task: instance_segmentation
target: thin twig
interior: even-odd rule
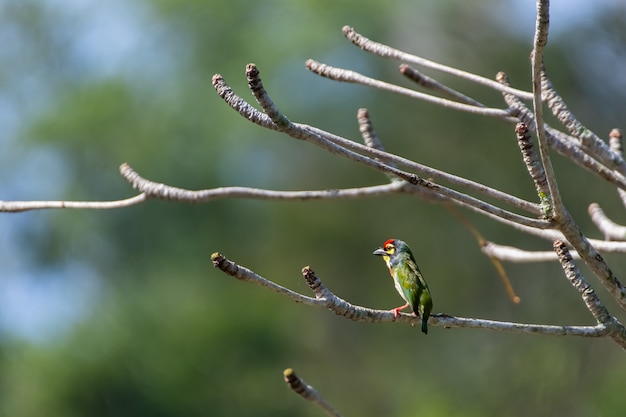
[[[279,191],[246,187],[221,187],[203,190],[188,190],[150,181],[142,177],[127,164],[123,164],[121,168],[122,175],[131,183],[133,187],[139,190],[148,197],[174,201],[197,203],[226,198],[246,198],[260,200],[269,200],[298,201],[320,199],[352,199],[368,197],[375,197],[402,192],[401,184],[386,184],[373,186],[342,189],[299,191]]]
[[[21,212],[33,210],[48,209],[95,209],[100,210],[122,208],[132,206],[146,201],[148,197],[143,193],[126,199],[109,201],[0,201],[0,212]]]
[[[468,328],[487,329],[497,331],[528,334],[537,334],[549,336],[568,336],[591,337],[605,337],[608,331],[606,327],[602,325],[590,326],[570,326],[552,325],[528,324],[471,318],[459,317],[455,317],[442,314],[430,315],[429,325],[440,325],[446,328]]]
[[[568,241],[567,240],[563,233],[557,230],[547,229],[540,229],[529,227],[516,223],[503,220],[502,223],[503,223],[523,233],[535,236],[549,241],[560,240]],[[589,243],[600,252],[605,253],[626,253],[626,242],[621,242],[592,239],[588,239]]]
[[[465,112],[477,115],[502,118],[506,118],[510,116],[508,110],[504,109],[489,108],[466,104],[437,97],[399,86],[368,77],[354,71],[335,67],[321,63],[309,58],[306,62],[306,68],[319,75],[336,81],[352,83],[363,85],[387,91],[441,106],[447,108]]]
[[[561,223],[560,229],[567,240],[579,254],[584,261],[599,279],[602,284],[613,297],[622,309],[626,310],[626,289],[600,254],[592,245],[590,241],[585,237],[569,215],[567,220]]]
[[[547,218],[551,218],[550,206],[550,202],[548,198],[549,191],[545,172],[534,150],[533,142],[527,127],[524,123],[518,123],[516,126],[515,131],[518,142],[523,158],[523,160],[533,181],[543,209],[543,217]]]
[[[415,68],[407,64],[400,64],[399,69],[400,73],[412,81],[423,87],[446,95],[460,102],[476,107],[487,107],[482,103],[446,85],[435,79],[424,74]]]
[[[622,134],[620,130],[615,128],[610,131],[609,136],[609,146],[612,151],[623,157],[623,147]],[[619,188],[617,190],[623,205],[626,207],[626,190]]]
[[[367,109],[362,108],[357,111],[357,121],[359,126],[359,130],[363,139],[364,144],[369,148],[384,152],[385,150],[380,140],[375,131]],[[430,200],[441,200],[442,198],[439,194],[429,191],[421,197]],[[397,168],[396,164],[392,162],[386,162],[375,156],[375,161],[383,162],[392,167]],[[386,175],[390,181],[401,181],[397,177],[387,174]]]
[[[623,149],[622,134],[620,129],[615,128],[610,131],[609,136],[609,146],[612,151],[623,157]]]
[[[571,283],[580,293],[587,307],[596,319],[598,323],[606,325],[610,324],[612,318],[608,311],[592,288],[576,266],[568,249],[563,241],[557,240],[553,244],[554,250],[564,271],[566,276]]]
[[[608,336],[611,338],[624,349],[626,349],[626,330],[622,324],[615,318],[611,316],[607,309],[601,301],[596,293],[586,280],[574,263],[566,246],[562,241],[556,240],[553,245],[555,251],[558,257],[566,276],[571,283],[580,293],[585,304],[596,320],[599,325],[602,325],[609,330]]]
[[[268,94],[263,86],[258,69],[255,64],[247,64],[245,72],[249,88],[259,104],[264,109],[265,113],[275,125],[277,125],[280,130],[288,128],[291,123],[289,119],[281,112],[278,109]]]
[[[394,59],[417,65],[423,67],[432,69],[458,77],[493,89],[497,91],[504,92],[515,95],[523,99],[528,100],[532,100],[532,94],[524,91],[501,85],[494,81],[474,74],[441,64],[410,54],[404,52],[386,45],[371,40],[358,33],[351,26],[344,26],[342,30],[347,39],[357,46],[364,50],[382,57]]]
[[[320,407],[331,417],[341,417],[341,414],[331,405],[326,401],[323,398],[315,388],[305,383],[301,378],[297,376],[293,369],[289,368],[283,372],[283,379],[287,384],[296,394]]]
[[[284,295],[298,303],[302,303],[307,305],[316,306],[324,305],[324,300],[319,299],[306,296],[288,289],[255,273],[249,269],[234,263],[226,258],[220,252],[214,252],[211,256],[211,260],[214,266],[223,272],[240,280],[253,283],[267,288],[279,294]]]
[[[599,204],[593,203],[588,206],[588,212],[592,220],[601,232],[605,235],[605,239],[610,240],[617,240],[624,241],[626,238],[626,227],[618,224],[609,219],[601,208]]]
[[[620,153],[615,152],[601,139],[593,132],[584,126],[573,114],[569,109],[565,102],[555,89],[549,79],[544,68],[541,74],[541,80],[544,100],[554,115],[562,123],[572,136],[578,139],[580,146],[606,166],[619,172],[623,175],[626,175],[626,163]]]
[[[554,261],[557,257],[554,251],[526,251],[512,246],[502,245],[487,241],[481,248],[482,252],[489,256],[492,256],[503,261],[518,263],[543,262],[550,261]],[[580,256],[575,252],[570,255],[574,258],[580,259]]]
[[[550,229],[554,227],[554,223],[550,220],[538,219],[533,219],[510,212],[491,205],[463,194],[454,192],[447,192],[446,194],[440,193],[441,198],[439,202],[450,203],[469,209],[496,221],[512,226],[515,225],[524,226],[537,229]],[[405,183],[402,190],[412,195],[422,196],[424,190],[437,191],[437,187],[423,189],[413,184]]]
[[[385,150],[380,140],[373,127],[368,110],[364,108],[360,108],[357,113],[357,121],[359,126],[359,130],[362,136],[364,142],[367,147],[378,150],[384,152]],[[388,164],[395,167],[395,164],[393,162],[389,162]]]
[[[543,67],[543,50],[547,44],[549,23],[549,0],[537,0],[537,16],[535,29],[535,33],[531,58],[533,97],[533,111],[535,118],[536,125],[535,127],[538,141],[540,158],[544,169],[549,191],[548,199],[550,202],[552,210],[552,214],[558,220],[568,216],[562,201],[555,174],[549,154],[549,146],[544,125],[542,94],[541,74]]]

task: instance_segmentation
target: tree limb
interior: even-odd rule
[[[393,322],[408,323],[414,326],[419,324],[419,318],[411,314],[402,313],[395,319],[393,310],[377,310],[352,304],[337,296],[325,286],[309,266],[304,267],[302,273],[308,285],[315,294],[315,298],[305,296],[283,287],[228,259],[216,251],[211,257],[214,267],[235,278],[262,286],[289,298],[296,302],[318,307],[325,307],[336,314],[358,322],[378,323]],[[517,333],[536,334],[555,336],[604,337],[610,334],[612,330],[603,324],[592,326],[573,326],[530,324],[461,317],[457,317],[442,313],[431,315],[428,321],[429,325],[447,328],[474,328]]]
[[[441,106],[447,108],[466,112],[472,114],[492,117],[507,118],[511,116],[508,110],[502,109],[490,108],[462,103],[441,98],[371,78],[354,71],[333,67],[329,65],[323,64],[309,58],[306,62],[306,68],[319,75],[336,81],[359,84],[387,91]]]
[[[259,77],[259,72],[253,64],[248,64],[246,71],[246,75],[249,80],[249,84],[254,86],[253,94],[266,113],[261,113],[235,94],[219,74],[213,77],[214,86],[221,97],[235,110],[252,122],[271,129],[280,131],[294,138],[307,141],[328,151],[387,174],[397,177],[415,186],[429,189],[445,197],[450,201],[473,209],[480,212],[491,214],[496,218],[509,220],[532,227],[541,228],[548,228],[552,226],[551,222],[545,220],[529,218],[506,210],[425,179],[412,173],[398,169],[355,152],[330,140],[331,134],[309,126],[291,122],[286,123],[287,118],[277,109],[263,87]],[[380,152],[366,146],[360,145],[368,153],[376,153]],[[274,123],[267,114],[272,114],[282,126]]]
[[[587,307],[599,324],[609,330],[608,335],[625,350],[626,348],[626,328],[614,317],[610,315],[608,311],[595,292],[578,269],[574,263],[565,244],[558,240],[554,242],[554,249],[558,257],[566,276],[571,283],[579,292]]]
[[[128,207],[134,205],[144,202],[148,197],[143,193],[126,199],[109,201],[0,201],[0,212],[12,212],[12,213],[44,209],[95,209],[102,210]]]
[[[532,94],[524,91],[505,86],[500,85],[492,80],[461,70],[441,64],[410,54],[380,43],[373,41],[358,33],[351,27],[346,25],[342,29],[345,36],[351,42],[365,51],[384,57],[398,60],[445,73],[491,88],[497,91],[504,92],[515,95],[523,99],[528,100],[532,99]]]

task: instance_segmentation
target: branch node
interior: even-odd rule
[[[222,254],[218,252],[211,253],[211,260],[214,267],[219,269],[228,275],[235,276],[238,268],[237,265],[225,258]]]
[[[259,71],[255,64],[251,63],[246,65],[246,69],[245,74],[248,81],[248,85],[251,91],[258,103],[273,122],[275,124],[280,128],[287,128],[291,123],[287,117],[279,111],[278,107],[274,103],[269,96],[263,85]]]
[[[310,266],[305,266],[302,270],[303,277],[304,277],[308,285],[318,298],[320,298],[322,293],[325,288],[321,281],[317,276]]]
[[[283,375],[284,381],[288,384],[290,388],[298,394],[302,395],[306,392],[306,388],[302,381],[296,374],[292,368],[288,368],[283,371]]]

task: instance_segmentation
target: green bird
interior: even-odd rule
[[[421,331],[426,335],[428,331],[427,324],[433,305],[431,294],[427,284],[422,275],[418,267],[414,257],[408,245],[403,241],[395,239],[389,239],[384,243],[382,247],[375,250],[373,254],[378,256],[382,256],[394,281],[395,287],[402,298],[406,301],[405,305],[392,309],[396,318],[399,316],[399,311],[405,309],[410,306],[414,313],[421,318]]]

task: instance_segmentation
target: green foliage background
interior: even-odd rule
[[[427,338],[407,325],[361,325],[230,279],[212,268],[209,257],[214,250],[289,288],[308,294],[299,269],[310,264],[328,287],[350,302],[377,308],[392,308],[400,301],[380,260],[369,254],[391,236],[408,240],[431,286],[436,312],[506,320],[559,324],[590,324],[594,322],[556,264],[505,265],[523,302],[512,306],[496,274],[466,229],[441,207],[403,196],[383,200],[288,202],[284,203],[226,200],[196,205],[151,201],[135,207],[109,211],[43,211],[1,216],[0,229],[13,229],[10,245],[23,257],[35,281],[81,279],[68,265],[80,264],[97,277],[97,292],[75,325],[35,343],[3,330],[0,334],[0,414],[8,416],[318,416],[322,412],[293,395],[282,383],[282,370],[291,366],[347,416],[620,416],[626,369],[623,353],[610,341],[518,335],[433,327]],[[191,189],[236,185],[288,190],[351,187],[385,182],[385,177],[290,138],[252,126],[220,101],[211,86],[211,75],[220,72],[237,92],[248,99],[243,71],[247,62],[255,62],[274,101],[290,118],[359,140],[356,109],[367,106],[387,150],[533,200],[533,190],[521,161],[511,125],[462,114],[353,85],[341,85],[306,72],[304,62],[308,57],[403,84],[395,63],[364,54],[344,39],[339,29],[347,23],[368,37],[489,77],[504,69],[517,87],[529,89],[529,55],[534,21],[519,16],[499,2],[349,1],[138,0],[116,5],[117,19],[131,21],[138,41],[125,59],[103,67],[98,48],[115,49],[114,25],[85,47],[83,18],[98,16],[97,2],[69,9],[27,0],[0,3],[3,37],[17,43],[0,46],[5,61],[0,73],[3,103],[17,121],[13,134],[0,143],[2,199],[117,199],[132,195],[130,187],[117,173],[123,161],[151,180]],[[601,136],[623,121],[625,90],[612,89],[625,81],[605,77],[605,63],[624,62],[624,5],[607,5],[605,12],[552,34],[545,61],[555,84],[577,115]],[[597,200],[614,219],[626,221],[614,190],[560,158],[554,158],[566,202],[587,233],[600,238],[586,217],[586,205]],[[552,244],[525,236],[472,213],[465,213],[489,240],[536,250],[549,250]],[[443,77],[455,86],[495,106],[503,106],[498,95]],[[626,265],[622,256],[607,256],[620,277]],[[598,289],[611,311],[619,311],[603,290]],[[552,21],[569,19],[553,13]]]

